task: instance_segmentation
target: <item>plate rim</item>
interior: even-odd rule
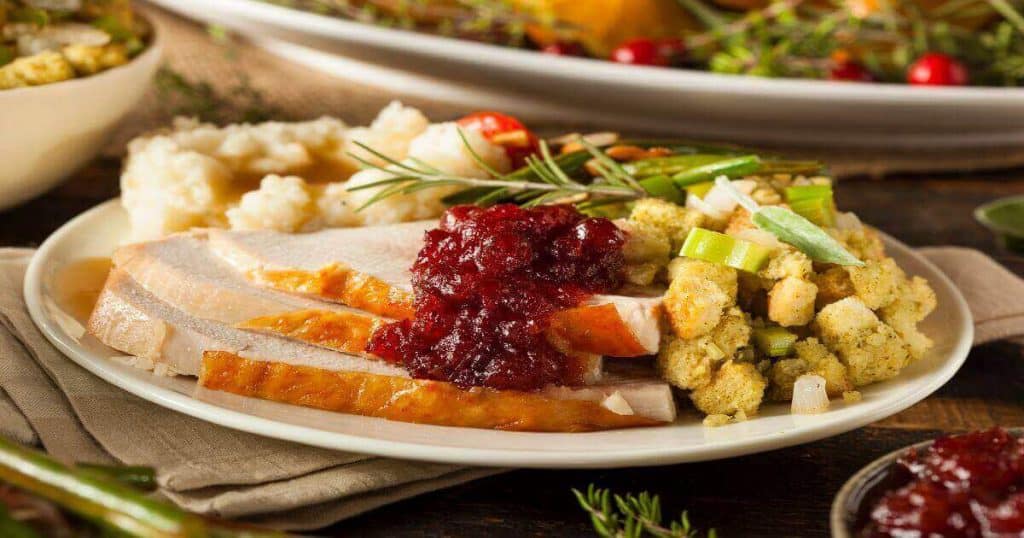
[[[114,198],[89,209],[64,224],[46,239],[34,254],[26,270],[23,293],[30,316],[43,335],[69,359],[112,385],[158,405],[209,422],[241,431],[317,447],[403,459],[478,466],[506,466],[540,468],[610,468],[660,465],[721,459],[788,447],[818,440],[854,430],[897,413],[924,399],[949,381],[962,366],[972,346],[974,329],[971,314],[964,297],[948,277],[932,263],[899,241],[889,238],[933,272],[950,292],[962,320],[960,338],[950,350],[949,358],[941,372],[915,391],[901,396],[874,411],[819,425],[799,426],[750,439],[739,438],[717,442],[713,446],[665,447],[615,450],[575,453],[516,449],[455,447],[377,439],[283,422],[221,407],[142,380],[124,376],[117,371],[118,364],[80,347],[46,312],[43,299],[46,268],[52,252],[60,246],[63,239],[96,215],[120,205],[120,198]],[[538,436],[551,435],[542,433],[525,433]]]
[[[532,51],[429,34],[376,26],[303,11],[254,0],[221,0],[216,8],[223,12],[278,28],[337,42],[352,41],[386,50],[451,61],[466,65],[497,65],[520,72],[539,73],[562,80],[582,76],[595,83],[658,91],[698,90],[727,93],[737,96],[808,100],[827,103],[839,99],[863,104],[941,106],[969,105],[988,106],[1012,106],[1024,103],[1024,89],[1003,87],[921,87],[897,84],[869,83],[854,84],[836,81],[789,78],[774,78],[721,74],[689,69],[658,69],[641,66],[623,65],[589,59],[546,55]],[[189,11],[180,5],[196,1],[150,0],[154,3],[179,13]]]

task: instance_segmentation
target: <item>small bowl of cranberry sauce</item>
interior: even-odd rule
[[[995,537],[1024,536],[1024,428],[993,429],[944,437],[910,446],[886,455],[864,467],[843,485],[833,503],[831,513],[832,538],[941,537]]]

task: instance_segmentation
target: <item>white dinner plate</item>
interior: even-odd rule
[[[73,361],[116,386],[165,407],[230,428],[321,447],[409,459],[477,465],[557,468],[642,466],[717,459],[775,449],[843,433],[894,414],[927,397],[953,376],[968,354],[973,335],[971,317],[962,295],[937,268],[901,243],[888,239],[888,248],[898,263],[910,273],[928,278],[938,295],[938,308],[924,323],[923,330],[936,341],[933,351],[892,380],[863,388],[863,400],[853,404],[834,402],[831,410],[819,415],[792,416],[786,404],[766,404],[759,415],[741,423],[714,428],[704,427],[695,411],[684,409],[676,423],[658,427],[587,433],[524,433],[422,425],[315,410],[200,389],[193,378],[163,378],[110,359],[120,354],[83,333],[82,323],[60,305],[53,281],[68,264],[87,257],[108,256],[125,239],[130,225],[118,200],[111,200],[73,219],[43,243],[29,266],[25,283],[25,296],[31,316],[46,336]]]
[[[874,84],[724,75],[700,71],[620,65],[604,61],[564,57],[370,25],[292,9],[257,0],[149,0],[181,14],[238,31],[285,58],[344,77],[384,87],[400,95],[417,95],[476,108],[490,105],[533,121],[555,119],[613,128],[711,138],[744,143],[787,143],[835,147],[854,146],[881,148],[955,148],[1024,144],[1024,89],[992,87],[917,87],[901,84]]]

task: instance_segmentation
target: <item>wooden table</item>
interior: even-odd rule
[[[622,492],[647,490],[662,497],[665,513],[670,515],[687,508],[695,525],[716,527],[721,537],[778,536],[825,536],[828,532],[828,512],[833,495],[848,477],[870,460],[902,446],[947,432],[957,432],[993,426],[1024,426],[1024,344],[1001,342],[975,348],[958,375],[935,395],[898,415],[847,434],[805,445],[731,460],[661,467],[604,471],[516,471],[395,504],[334,526],[324,534],[366,536],[590,536],[590,527],[570,494],[570,488],[585,488],[590,482]],[[837,194],[843,208],[855,211],[864,220],[914,246],[955,244],[977,248],[991,254],[1018,274],[1024,275],[1024,259],[999,252],[990,234],[974,222],[970,212],[981,203],[1003,195],[1024,193],[1024,170],[995,173],[939,177],[893,177],[883,181],[851,180],[840,183]],[[117,194],[118,160],[102,160],[92,164],[64,186],[24,206],[0,214],[0,245],[38,245],[47,235],[76,214]]]

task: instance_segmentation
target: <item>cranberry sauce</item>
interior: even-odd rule
[[[938,439],[922,453],[912,452],[900,458],[898,464],[913,477],[909,484],[885,494],[870,514],[871,523],[864,535],[877,537],[932,536],[954,537],[961,536],[1024,536],[1024,440],[1014,438],[1001,428],[985,431]]]
[[[544,335],[552,313],[577,305],[589,295],[615,290],[622,282],[624,232],[605,218],[588,218],[569,206],[545,206],[529,209],[505,204],[484,208],[472,206],[454,206],[442,216],[439,228],[429,231],[412,269],[416,312],[414,319],[392,323],[377,330],[369,343],[368,350],[390,361],[403,363],[414,377],[449,381],[462,386],[485,386],[503,389],[534,390],[549,384],[572,384],[578,382],[569,357],[554,348]]]

